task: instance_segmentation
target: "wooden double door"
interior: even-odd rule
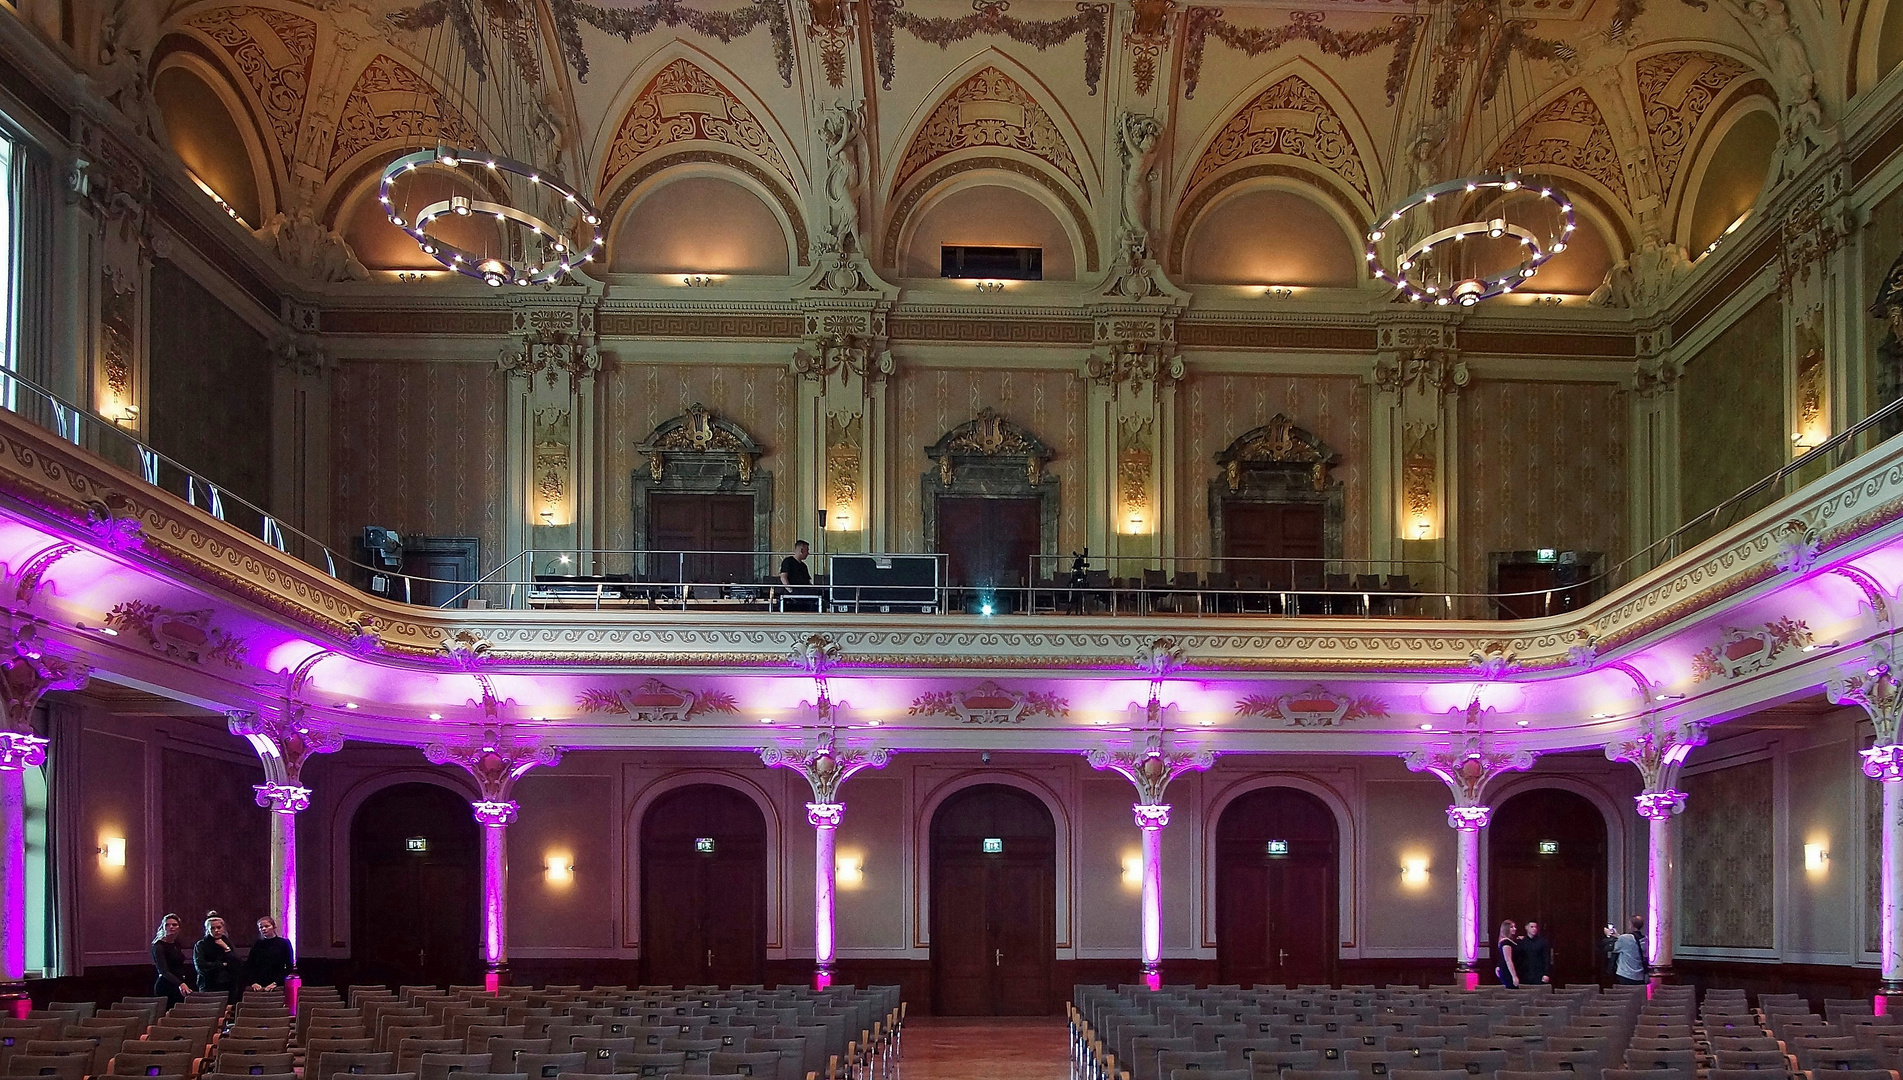
[[[934,984],[934,1012],[939,1015],[1043,1015],[1054,1011],[1052,984],[1055,948],[1055,827],[1044,805],[1025,791],[1001,785],[980,785],[955,794],[934,815],[931,834],[931,956]]]
[[[756,805],[741,792],[719,785],[691,785],[663,795],[645,812],[641,832],[642,982],[655,985],[760,984],[765,963],[767,916],[766,888],[767,838],[765,821]]]
[[[1608,853],[1605,821],[1597,807],[1581,795],[1560,789],[1535,789],[1508,798],[1496,809],[1488,829],[1488,916],[1482,927],[1485,954],[1490,957],[1499,922],[1512,918],[1523,934],[1529,921],[1538,922],[1552,952],[1551,979],[1557,985],[1594,983],[1601,977],[1601,927],[1614,919],[1606,912],[1608,892]]]
[[[1217,831],[1217,954],[1220,982],[1247,985],[1332,984],[1335,980],[1338,897],[1338,856],[1336,828],[1332,812],[1314,796],[1291,788],[1266,788],[1243,795],[1224,809]]]
[[[1042,551],[1042,505],[1038,498],[999,498],[939,496],[936,503],[937,551],[947,554],[947,586],[980,594],[1000,613],[1017,609],[1023,596],[1020,590],[1029,585],[1031,559]]]
[[[650,556],[647,573],[650,580],[702,584],[726,584],[751,581],[754,559],[745,553],[754,550],[754,496],[702,493],[651,493],[648,497],[648,551],[662,554]],[[697,554],[717,551],[725,554]]]
[[[480,839],[466,799],[449,789],[426,783],[406,783],[373,793],[357,810],[351,825],[352,981],[396,985],[468,984],[481,981],[482,969],[479,951]]]
[[[1320,503],[1261,502],[1232,499],[1223,501],[1222,512],[1224,570],[1232,574],[1259,578],[1268,589],[1313,588],[1322,586],[1322,561],[1325,557],[1324,511]]]

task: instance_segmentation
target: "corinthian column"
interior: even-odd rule
[[[1489,824],[1492,809],[1484,803],[1484,792],[1495,778],[1509,771],[1522,771],[1532,767],[1535,755],[1528,750],[1489,750],[1484,746],[1481,720],[1484,712],[1477,699],[1468,706],[1465,733],[1459,741],[1439,749],[1420,749],[1407,754],[1404,760],[1409,771],[1432,773],[1444,780],[1455,798],[1447,811],[1448,824],[1456,830],[1457,846],[1456,875],[1457,908],[1456,969],[1470,988],[1477,984],[1480,947],[1479,907],[1480,831]]]
[[[486,728],[479,740],[456,745],[432,744],[425,748],[426,759],[438,764],[453,763],[465,769],[478,784],[479,798],[472,801],[472,813],[482,828],[483,871],[481,881],[482,928],[480,944],[485,970],[485,985],[492,991],[507,981],[507,826],[517,818],[518,804],[510,798],[514,783],[534,765],[553,766],[560,761],[562,750],[533,740],[517,738],[504,724]]]
[[[1647,962],[1652,976],[1663,980],[1671,977],[1675,932],[1676,863],[1676,816],[1683,811],[1687,796],[1675,788],[1683,763],[1693,748],[1706,743],[1707,729],[1703,723],[1661,724],[1649,716],[1634,736],[1608,744],[1605,752],[1609,760],[1631,763],[1640,770],[1644,790],[1635,799],[1638,814],[1649,822],[1647,890]]]
[[[302,705],[288,699],[285,708],[275,716],[238,712],[227,713],[227,730],[251,743],[265,769],[266,783],[254,786],[257,805],[270,811],[271,843],[268,910],[276,920],[281,934],[290,945],[294,959],[300,957],[296,840],[297,815],[308,808],[311,791],[301,783],[301,769],[312,755],[337,751],[345,741],[337,733],[310,727]]]
[[[1882,809],[1880,848],[1880,899],[1879,906],[1881,967],[1880,1004],[1893,1011],[1903,1004],[1903,746],[1899,745],[1899,720],[1903,718],[1903,688],[1888,663],[1880,663],[1866,670],[1842,672],[1828,683],[1827,693],[1833,704],[1856,704],[1864,709],[1874,728],[1873,745],[1860,751],[1865,775],[1881,784]],[[1885,610],[1879,606],[1878,615],[1887,621]]]

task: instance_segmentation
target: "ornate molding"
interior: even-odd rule
[[[1335,728],[1366,718],[1381,718],[1389,715],[1388,705],[1382,699],[1372,696],[1357,696],[1339,693],[1317,683],[1303,690],[1274,696],[1254,695],[1239,700],[1235,707],[1236,715],[1280,721],[1291,728]]]
[[[1012,726],[1032,717],[1065,718],[1069,716],[1069,702],[1055,693],[1034,690],[1020,691],[1002,687],[993,681],[987,680],[974,687],[963,691],[949,690],[927,692],[916,697],[907,711],[911,715],[956,716],[963,724],[985,726]]]
[[[1167,823],[1167,807],[1162,803],[1169,783],[1185,772],[1206,770],[1214,764],[1216,754],[1208,749],[1178,750],[1167,746],[1162,733],[1154,731],[1146,736],[1144,746],[1128,748],[1096,748],[1087,752],[1087,760],[1093,769],[1115,771],[1136,785],[1140,807],[1163,807],[1164,823]]]
[[[465,769],[477,783],[481,799],[476,804],[479,821],[484,803],[506,807],[509,820],[513,820],[514,804],[507,802],[515,781],[535,766],[554,766],[562,758],[562,750],[533,738],[519,736],[506,726],[489,727],[476,738],[456,743],[432,742],[424,748],[425,759],[435,764],[453,764]]]
[[[674,687],[657,678],[649,678],[634,688],[592,688],[583,691],[577,700],[580,712],[618,716],[638,724],[664,724],[685,723],[694,716],[710,714],[732,714],[738,711],[737,702],[731,694],[720,690],[697,691]]]

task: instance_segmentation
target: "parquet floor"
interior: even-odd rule
[[[1070,1076],[1066,1022],[1060,1018],[955,1018],[913,1017],[904,1026],[902,1059],[895,1080],[1067,1080]]]

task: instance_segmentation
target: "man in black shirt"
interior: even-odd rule
[[[798,540],[794,546],[794,553],[783,559],[780,567],[779,580],[784,585],[792,587],[811,586],[811,578],[806,562],[810,552],[810,546],[806,540]]]
[[[1552,951],[1550,943],[1543,935],[1537,922],[1529,921],[1526,927],[1526,935],[1521,944],[1521,960],[1519,972],[1523,985],[1535,985],[1550,982]]]

